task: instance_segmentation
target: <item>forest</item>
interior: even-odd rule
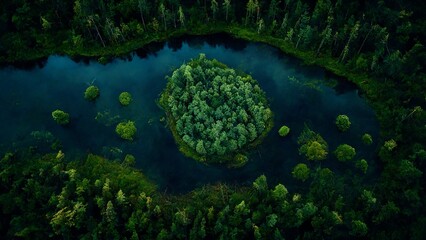
[[[243,186],[221,183],[203,186],[185,194],[175,195],[158,191],[155,184],[134,166],[138,156],[127,155],[122,159],[113,161],[90,153],[84,159],[71,159],[57,147],[44,152],[33,146],[22,149],[11,148],[1,153],[0,168],[0,235],[4,239],[360,239],[423,239],[426,234],[426,193],[424,188],[426,165],[426,105],[425,45],[426,20],[424,16],[425,2],[418,0],[395,1],[289,0],[153,0],[124,0],[120,1],[92,0],[61,1],[57,0],[5,0],[0,2],[0,63],[2,67],[15,66],[42,65],[50,55],[65,55],[72,58],[87,57],[104,64],[150,44],[188,35],[207,35],[222,33],[251,42],[262,42],[277,48],[286,54],[300,59],[307,65],[316,65],[356,85],[361,95],[374,110],[380,124],[380,139],[374,139],[366,132],[360,140],[366,144],[379,143],[376,150],[379,178],[370,184],[364,176],[369,166],[366,159],[353,159],[357,149],[343,143],[336,149],[328,149],[327,142],[317,133],[307,127],[298,137],[299,153],[309,162],[297,164],[293,169],[287,169],[305,190],[292,193],[286,183],[268,184],[267,176],[261,175],[250,184]],[[336,160],[353,164],[359,170],[338,174],[320,163],[332,155]],[[336,116],[336,127],[343,132],[352,124],[346,116]],[[64,112],[56,112],[51,115],[59,123],[68,123]],[[284,128],[274,134],[287,135],[290,130]],[[199,152],[218,151],[199,148]]]

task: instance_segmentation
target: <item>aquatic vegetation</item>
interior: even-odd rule
[[[305,127],[298,139],[298,144],[300,145],[299,150],[299,154],[304,155],[309,160],[323,160],[327,158],[328,152],[328,145],[324,139],[317,133],[311,130],[307,127]]]
[[[366,133],[362,136],[362,139],[363,143],[367,145],[371,145],[373,142],[372,136],[370,134]]]
[[[69,114],[61,110],[57,109],[52,112],[52,117],[55,122],[61,125],[65,125],[69,123]]]
[[[351,123],[348,116],[346,115],[338,115],[336,119],[336,125],[339,130],[343,132],[348,130],[350,127]]]
[[[119,97],[119,101],[121,105],[125,106],[129,105],[132,101],[132,97],[130,93],[128,92],[123,92],[121,93],[120,93]]]
[[[132,121],[129,121],[125,122],[120,122],[116,127],[116,133],[123,139],[131,141],[133,140],[133,138],[137,131],[137,129],[134,122]]]
[[[281,127],[278,132],[281,137],[284,137],[288,135],[290,131],[290,128],[289,127],[284,125],[284,126]]]
[[[292,176],[295,178],[304,182],[305,181],[309,178],[310,173],[310,169],[309,168],[306,164],[302,163],[298,163],[294,168],[292,172]]]
[[[347,144],[342,144],[338,146],[334,153],[339,161],[349,161],[353,159],[353,158],[356,154],[355,148]]]
[[[111,126],[117,124],[120,120],[120,115],[114,115],[108,110],[103,111],[97,112],[96,117],[95,115],[95,120],[99,122],[106,126]]]
[[[256,82],[250,75],[239,73],[216,60],[209,60],[203,53],[198,58],[184,64],[173,72],[172,76],[168,78],[168,84],[161,96],[160,103],[166,111],[171,129],[181,151],[185,154],[199,161],[210,163],[217,162],[240,166],[242,165],[240,154],[248,148],[257,145],[272,127],[272,114],[264,93]]]
[[[92,85],[86,89],[84,93],[84,97],[85,99],[90,101],[94,101],[99,97],[100,93],[99,87]]]

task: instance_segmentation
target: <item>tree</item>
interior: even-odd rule
[[[264,175],[260,175],[253,183],[253,187],[260,193],[264,193],[268,190],[268,186],[266,176]]]
[[[166,15],[166,9],[163,3],[160,3],[158,10],[161,18],[163,19],[164,26],[164,30],[167,31]]]
[[[350,235],[357,236],[365,236],[368,232],[368,228],[366,224],[363,221],[359,220],[353,220],[351,226],[351,228]]]
[[[328,153],[323,145],[317,141],[313,141],[309,143],[307,147],[306,156],[308,160],[324,160],[327,156]]]
[[[182,6],[179,6],[178,11],[179,21],[182,26],[185,27],[185,16],[183,11]]]
[[[268,13],[268,17],[270,22],[273,22],[278,14],[279,10],[279,8],[280,0],[271,0],[269,7]]]
[[[58,110],[53,111],[51,115],[52,115],[53,120],[57,123],[61,125],[65,125],[69,123],[69,114],[61,110],[57,109]]]
[[[222,3],[225,13],[225,20],[227,23],[228,19],[229,11],[231,7],[231,0],[224,0],[223,5]]]
[[[284,126],[281,127],[278,132],[281,137],[284,137],[288,135],[290,131],[290,128],[284,125]]]
[[[336,119],[336,125],[339,130],[343,132],[347,131],[350,127],[351,123],[348,116],[346,115],[338,115]]]
[[[344,62],[349,52],[349,48],[352,41],[357,38],[360,25],[359,21],[358,20],[352,28],[347,42],[346,43],[346,44],[340,55],[339,60],[340,58],[340,62]]]
[[[264,23],[263,19],[260,19],[258,22],[258,31],[257,31],[259,35],[260,33],[263,29],[264,27]]]
[[[99,15],[95,14],[96,15],[89,15],[87,18],[87,25],[89,28],[93,28],[93,26],[95,30],[97,35],[99,38],[103,46],[103,47],[107,47],[106,46],[105,42],[100,32],[97,22],[99,22]]]
[[[211,0],[211,8],[214,21],[215,19],[216,21],[216,17],[218,10],[219,12],[219,6],[217,1],[215,0]]]
[[[202,154],[200,155],[204,155],[208,153],[207,152],[204,147],[203,141],[201,140],[199,140],[196,146],[196,149],[197,153]]]
[[[298,143],[300,146],[299,150],[299,154],[304,154],[308,160],[325,160],[328,154],[328,146],[324,139],[318,134],[311,130],[307,127],[305,127],[298,139]]]
[[[98,87],[93,85],[91,85],[85,90],[84,94],[84,98],[87,100],[92,101],[96,100],[99,96],[100,95],[100,91]]]
[[[257,0],[248,0],[246,7],[246,14],[245,25],[247,25],[253,16],[253,15],[258,7],[258,3]]]
[[[146,26],[144,17],[149,11],[149,7],[147,2],[145,1],[147,0],[138,0],[138,5],[140,16],[144,29],[146,29]]]
[[[367,145],[371,145],[373,142],[372,136],[370,134],[366,133],[362,136],[362,142]]]
[[[361,170],[364,174],[366,174],[368,167],[368,163],[365,159],[361,159],[356,162],[356,167]]]
[[[123,139],[127,140],[132,141],[135,134],[136,134],[137,128],[135,127],[135,123],[132,121],[128,121],[126,122],[120,122],[116,127],[116,133]]]
[[[281,202],[285,199],[288,193],[288,192],[287,188],[283,185],[282,184],[277,184],[272,192],[272,195],[275,200]]]
[[[356,152],[354,148],[347,144],[342,144],[338,146],[334,153],[339,161],[351,161],[356,154]]]
[[[386,150],[391,151],[397,147],[397,144],[395,140],[393,139],[391,139],[387,141],[386,140],[383,146]]]
[[[122,106],[127,106],[131,103],[132,99],[132,97],[130,93],[128,92],[123,92],[121,93],[120,93],[119,97],[119,101]]]
[[[292,172],[293,177],[304,182],[305,181],[309,178],[310,171],[309,167],[305,164],[301,163],[295,166]]]
[[[320,34],[321,38],[322,38],[319,46],[316,52],[316,56],[318,56],[322,47],[325,45],[323,44],[328,44],[331,40],[332,35],[332,31],[331,24],[332,24],[334,19],[332,16],[328,16],[327,20],[327,24],[325,28]]]

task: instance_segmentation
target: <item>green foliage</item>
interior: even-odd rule
[[[347,144],[342,144],[337,147],[337,148],[334,152],[334,153],[339,161],[343,161],[343,162],[352,160],[353,158],[356,154],[355,148],[354,148]]]
[[[397,144],[395,140],[393,139],[389,139],[391,140],[385,141],[384,145],[383,145],[386,150],[390,151],[394,150],[397,146]]]
[[[356,167],[361,170],[365,175],[368,169],[368,163],[365,159],[361,159],[356,162]]]
[[[279,130],[278,132],[281,137],[284,137],[288,135],[290,131],[290,128],[286,126],[282,126]]]
[[[282,234],[291,239],[311,239],[348,238],[349,233],[356,238],[387,239],[423,239],[425,220],[422,206],[413,204],[413,199],[424,199],[424,190],[421,185],[425,157],[409,149],[416,143],[425,143],[424,124],[424,113],[411,109],[424,100],[424,46],[420,43],[424,36],[423,1],[402,1],[395,5],[392,1],[367,2],[360,5],[358,1],[250,1],[247,5],[238,1],[217,1],[220,11],[212,1],[183,2],[169,1],[97,1],[76,0],[70,1],[4,1],[0,10],[0,63],[39,59],[55,53],[76,56],[90,56],[102,60],[127,53],[148,43],[161,41],[184,34],[198,35],[222,32],[247,40],[268,43],[291,55],[301,58],[308,64],[319,65],[357,84],[376,111],[379,119],[383,136],[396,138],[384,146],[382,179],[375,186],[375,191],[362,191],[356,186],[347,186],[352,194],[345,194],[339,187],[340,177],[326,168],[317,173],[307,196],[294,194],[296,202],[281,200],[278,205],[273,193],[255,197],[241,189],[235,192],[225,187],[213,187],[196,190],[186,198],[170,197],[161,201],[140,193],[144,191],[140,184],[145,182],[138,171],[121,171],[125,164],[120,165],[90,157],[90,162],[77,162],[68,167],[56,159],[56,155],[36,157],[34,153],[23,156],[8,154],[0,162],[0,204],[2,211],[0,234],[4,239],[70,239],[191,239],[190,229],[196,229],[195,238],[222,239],[282,239]],[[235,206],[243,200],[255,217],[245,217],[238,226],[230,225],[228,219]],[[190,223],[184,226],[173,223],[176,210],[186,212]],[[131,204],[118,205],[116,195],[120,189]],[[351,196],[361,191],[361,204],[352,205]],[[313,215],[303,214],[303,208],[316,209],[311,206],[319,206]],[[341,210],[347,227],[332,228],[336,222],[342,222]],[[161,214],[154,213],[153,202],[161,204]],[[215,210],[202,224],[208,208]],[[287,192],[284,186],[276,185],[277,192]],[[278,216],[275,227],[271,228],[275,218],[273,214]],[[190,198],[198,194],[197,199]]]
[[[305,181],[309,178],[310,173],[310,169],[309,168],[306,164],[300,163],[295,166],[292,172],[293,177],[304,182]]]
[[[362,136],[362,142],[367,145],[371,145],[373,142],[372,136],[370,134],[366,133]]]
[[[325,160],[328,154],[328,146],[324,139],[318,134],[311,130],[307,127],[305,127],[305,128],[301,134],[298,139],[298,143],[300,146],[299,150],[299,154],[304,155],[309,160]]]
[[[65,125],[69,123],[69,114],[61,110],[57,110],[59,109],[55,110],[51,113],[53,120],[57,123],[61,125]]]
[[[133,140],[133,138],[137,131],[137,129],[134,122],[132,121],[129,121],[125,122],[120,122],[116,127],[116,133],[123,139],[131,141]]]
[[[136,162],[136,160],[134,156],[130,154],[126,154],[125,159],[124,157],[123,164],[126,166],[134,166]]]
[[[232,156],[238,154],[249,146],[260,143],[260,138],[268,132],[272,124],[272,113],[268,106],[265,94],[251,76],[244,74],[240,74],[216,60],[208,60],[203,53],[198,58],[184,64],[173,72],[172,76],[168,78],[168,84],[160,99],[160,103],[166,110],[171,128],[177,141],[183,149],[188,148],[189,155],[195,159],[214,163],[219,158],[220,162],[227,161],[231,163],[238,159],[231,157],[226,159],[220,156]],[[241,166],[241,161],[235,164]]]
[[[288,193],[288,192],[287,188],[283,185],[281,184],[277,184],[279,185],[276,185],[272,193],[272,195],[275,200],[280,202],[284,200],[286,197]]]
[[[263,193],[267,191],[268,189],[267,179],[265,175],[261,175],[253,182],[253,186],[255,190],[256,190],[260,193]]]
[[[366,224],[362,221],[358,220],[353,220],[352,223],[352,228],[350,234],[354,236],[365,236],[368,232],[368,228]]]
[[[121,93],[120,93],[119,97],[119,101],[122,106],[126,106],[130,104],[132,100],[132,97],[130,93],[128,92],[123,92]]]
[[[99,97],[100,93],[100,91],[98,87],[91,85],[86,89],[84,93],[84,97],[85,99],[90,101],[94,101]]]
[[[351,123],[348,116],[346,115],[338,115],[336,119],[336,125],[339,130],[343,132],[348,130],[350,127]]]
[[[399,171],[399,176],[400,176],[404,179],[408,180],[409,179],[416,179],[420,177],[423,173],[423,172],[416,167],[411,161],[407,160],[402,160],[400,164],[398,169]]]

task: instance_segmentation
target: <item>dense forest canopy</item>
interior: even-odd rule
[[[260,143],[260,137],[265,136],[272,127],[272,112],[268,105],[265,94],[260,88],[257,82],[249,75],[239,73],[214,59],[209,61],[204,54],[200,54],[200,56],[181,66],[173,72],[172,76],[168,77],[168,85],[162,94],[160,102],[168,113],[169,123],[178,143],[183,144],[189,149],[185,150],[194,153],[188,155],[200,161],[209,163],[216,162],[236,165],[240,166],[248,160],[243,155],[244,150],[255,142]]]
[[[426,2],[418,0],[393,1],[293,0],[206,0],[200,1],[156,0],[125,0],[121,1],[89,0],[63,1],[57,0],[0,1],[0,61],[5,64],[17,63],[44,58],[52,54],[67,54],[71,56],[92,56],[103,62],[136,49],[148,43],[186,34],[206,34],[224,32],[236,37],[252,41],[265,42],[304,60],[307,64],[317,64],[356,83],[365,97],[374,108],[381,124],[381,139],[373,139],[380,144],[377,162],[381,172],[380,179],[372,185],[366,183],[361,174],[340,176],[316,162],[313,170],[301,165],[289,170],[306,191],[289,192],[284,183],[269,187],[266,176],[258,177],[249,188],[236,188],[221,184],[198,189],[184,196],[171,196],[153,191],[155,187],[144,178],[142,174],[130,166],[135,158],[129,157],[120,162],[113,162],[91,155],[85,160],[75,161],[66,160],[62,151],[47,155],[38,154],[35,148],[24,151],[13,150],[0,160],[0,203],[2,214],[0,221],[0,235],[8,239],[43,239],[56,238],[75,239],[285,239],[346,239],[350,237],[366,237],[376,239],[422,239],[426,234],[425,200],[426,140],[426,84],[425,67]],[[300,139],[301,153],[313,160],[321,160],[328,152],[327,144],[314,132],[306,132],[308,137]],[[364,172],[367,166],[365,159],[359,159],[356,165]],[[347,145],[334,153],[339,156],[344,149],[353,152]],[[366,136],[363,140],[368,143],[373,140]]]

